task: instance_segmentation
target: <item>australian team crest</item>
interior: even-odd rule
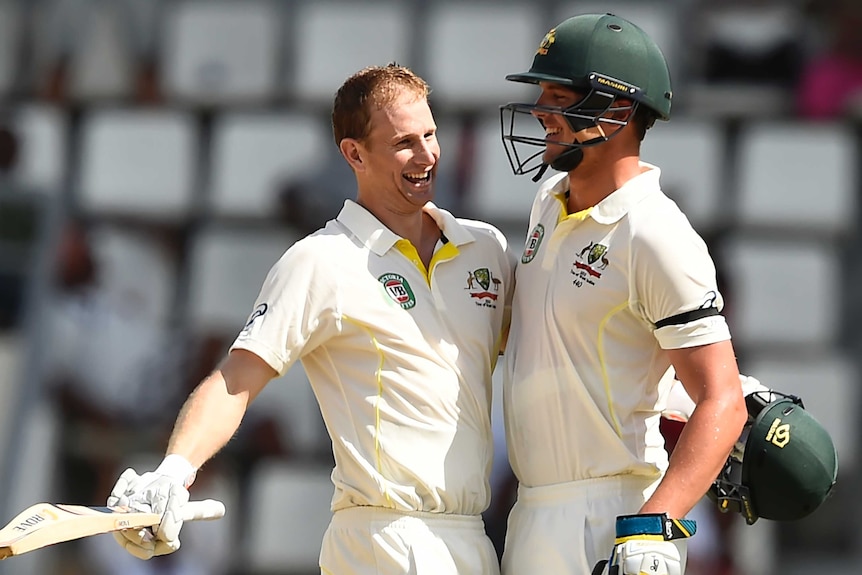
[[[532,231],[527,239],[525,249],[521,259],[521,262],[525,264],[533,260],[540,246],[544,236],[545,230],[544,226],[541,224],[537,224]]]
[[[409,284],[405,278],[399,274],[393,273],[387,273],[380,276],[378,279],[383,286],[388,296],[396,303],[406,310],[413,308],[416,304],[416,299]]]
[[[555,28],[549,31],[544,37],[541,42],[539,47],[537,50],[537,54],[543,55],[547,55],[548,51],[551,46],[555,41],[555,32],[556,34]]]
[[[470,296],[479,300],[484,300],[489,303],[497,300],[499,288],[502,281],[492,275],[494,274],[487,268],[479,268],[468,272],[466,289],[470,291]]]
[[[584,272],[594,278],[601,278],[601,270],[604,270],[610,264],[607,255],[608,246],[596,242],[592,242],[576,254],[576,260],[573,264],[574,268],[572,274],[579,273],[582,277]],[[574,271],[581,270],[581,273]]]

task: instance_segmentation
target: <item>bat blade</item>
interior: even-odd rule
[[[22,511],[0,530],[0,560],[44,547],[85,537],[126,529],[138,529],[158,525],[161,518],[159,514],[143,512],[121,507],[103,507],[45,503],[38,503]],[[184,506],[184,521],[215,519],[222,517],[225,511],[223,503],[213,500],[190,502]]]

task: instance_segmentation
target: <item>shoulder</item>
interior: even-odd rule
[[[642,234],[647,236],[660,235],[687,235],[696,233],[686,215],[675,202],[659,189],[645,197],[628,212],[628,219],[635,235]]]
[[[492,224],[482,221],[463,218],[456,218],[456,221],[464,228],[471,233],[477,241],[497,246],[502,250],[505,251],[508,245],[506,237],[497,227]]]
[[[290,246],[276,264],[274,269],[319,268],[328,268],[340,265],[344,257],[348,256],[350,247],[354,245],[350,239],[334,221],[329,223],[324,227],[300,239]]]

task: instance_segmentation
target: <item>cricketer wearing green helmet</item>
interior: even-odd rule
[[[670,74],[663,54],[654,41],[642,30],[634,24],[611,14],[589,14],[570,18],[549,31],[540,43],[528,72],[507,75],[506,80],[536,84],[547,82],[575,88],[583,95],[582,99],[565,108],[546,107],[543,111],[565,116],[575,132],[602,125],[623,126],[632,118],[640,117],[646,129],[657,119],[668,120],[671,112],[672,94]],[[545,148],[545,139],[515,133],[518,114],[532,114],[543,107],[533,104],[511,103],[502,107],[501,112],[504,145],[515,173],[519,175],[539,170],[536,181],[542,176],[548,165],[559,171],[569,171],[578,165],[583,155],[581,148],[602,143],[610,136],[605,133],[582,141],[575,140],[566,144],[570,149],[547,161],[539,161],[542,152],[521,154],[520,144]],[[630,112],[624,119],[619,119],[619,112]],[[618,113],[612,118],[607,115],[612,108]],[[618,105],[621,99],[627,105]]]
[[[641,142],[656,120],[670,118],[672,93],[669,69],[659,47],[636,25],[612,14],[584,14],[562,21],[541,38],[528,71],[507,75],[507,80],[535,84],[538,94],[533,103],[511,103],[501,107],[503,143],[515,174],[535,173],[534,180],[540,180],[549,166],[558,172],[545,178],[534,193],[525,247],[517,267],[502,390],[508,457],[518,482],[518,497],[509,514],[501,571],[503,575],[578,575],[607,572],[616,575],[682,575],[686,567],[687,539],[695,533],[695,522],[687,516],[720,474],[747,421],[747,412],[729,328],[722,314],[724,303],[708,248],[677,205],[661,190],[661,169],[640,159]],[[695,406],[670,456],[659,426],[672,387],[673,371]]]

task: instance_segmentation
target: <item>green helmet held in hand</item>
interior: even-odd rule
[[[707,495],[718,504],[719,510],[742,513],[748,524],[752,524],[759,518],[781,521],[788,521],[800,519],[814,512],[830,494],[837,480],[838,465],[837,453],[830,435],[804,408],[800,399],[792,396],[784,396],[774,392],[754,392],[745,398],[750,417],[741,438]]]
[[[565,116],[575,132],[604,124],[625,126],[641,106],[648,112],[647,129],[656,119],[669,120],[671,111],[672,89],[668,65],[659,47],[645,32],[633,23],[611,14],[585,14],[569,18],[552,29],[544,36],[535,54],[532,65],[527,72],[506,75],[506,80],[536,84],[547,82],[572,88],[584,96],[572,106],[555,110],[542,108],[544,112],[558,113]],[[541,160],[541,151],[523,158],[518,148],[520,144],[545,147],[544,137],[526,136],[518,129],[519,115],[529,114],[540,108],[534,104],[510,103],[500,108],[504,144],[515,174],[525,174],[540,168],[539,179],[547,166]],[[572,171],[580,161],[581,148],[602,143],[608,139],[599,137],[584,141],[575,141],[570,144],[572,149],[560,155],[550,166],[561,171]],[[625,109],[631,112],[625,120],[607,117],[612,107],[615,113]],[[627,108],[619,103],[621,99],[631,103]]]

